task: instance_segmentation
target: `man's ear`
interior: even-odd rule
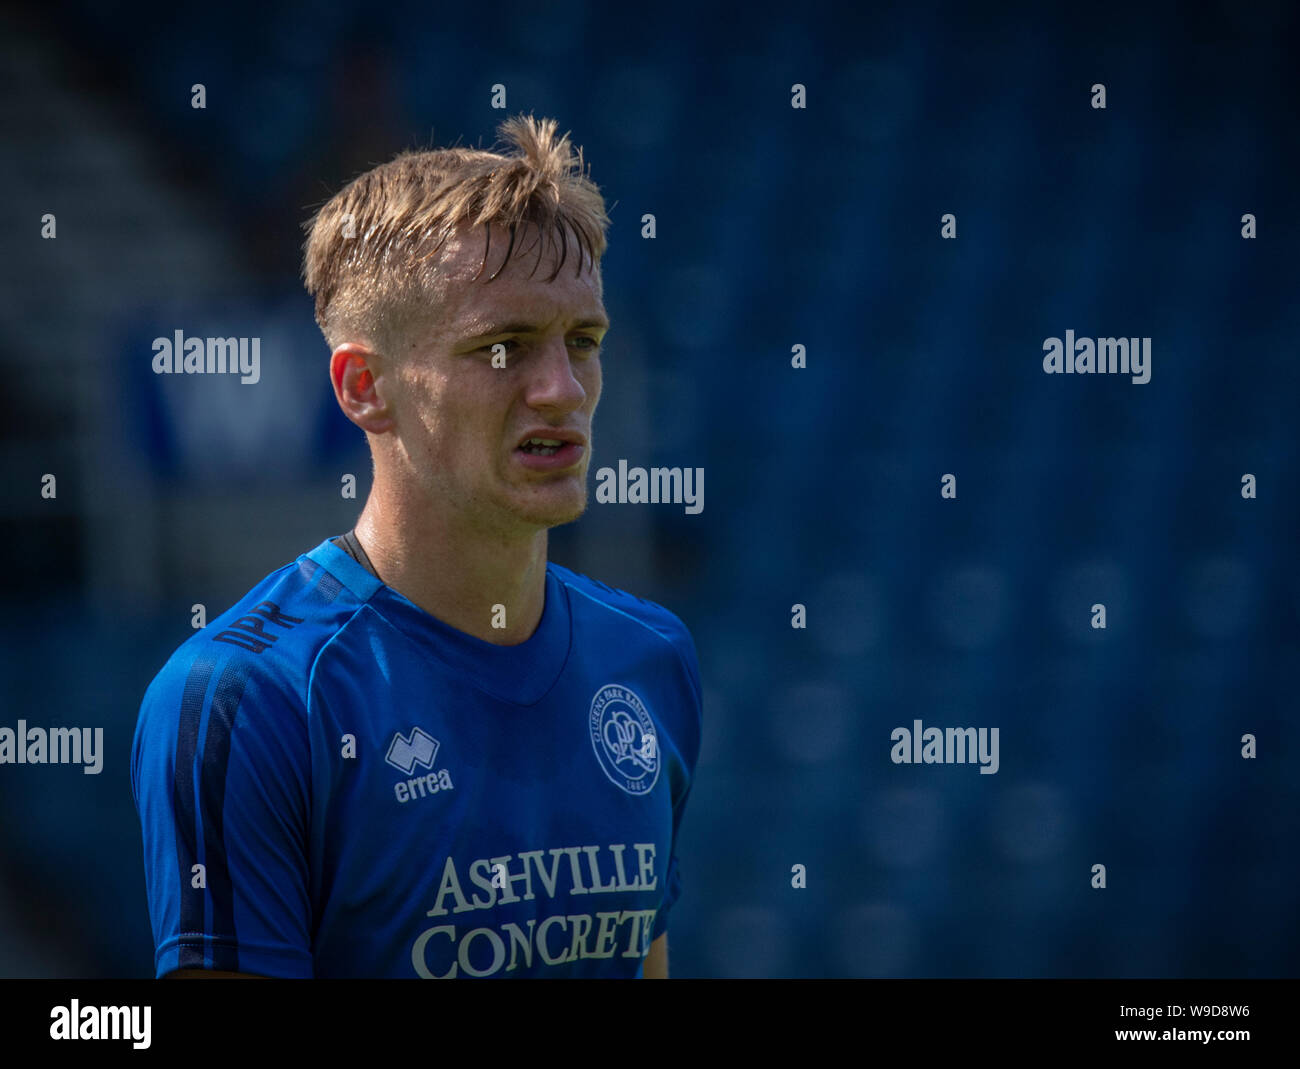
[[[352,422],[368,433],[381,434],[393,429],[395,422],[391,404],[387,396],[389,383],[383,358],[365,344],[348,342],[339,346],[332,353],[330,367],[331,379],[336,399],[344,413]]]

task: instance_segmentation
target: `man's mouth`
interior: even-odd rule
[[[535,437],[526,440],[517,448],[532,455],[547,456],[554,455],[565,443],[558,439],[539,438]]]
[[[527,469],[540,473],[566,471],[581,463],[588,442],[582,432],[538,427],[534,429],[544,433],[525,436],[516,447],[515,454],[521,464]]]

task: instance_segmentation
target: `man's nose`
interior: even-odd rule
[[[574,373],[573,362],[564,337],[546,342],[535,355],[535,359],[531,363],[526,399],[530,406],[536,408],[553,408],[563,412],[573,411],[581,407],[587,398],[587,392]]]

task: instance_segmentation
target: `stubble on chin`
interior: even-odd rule
[[[560,526],[576,521],[587,509],[587,495],[584,490],[583,494],[574,496],[570,501],[562,503],[556,503],[553,507],[539,511],[537,521],[543,526],[548,528]]]

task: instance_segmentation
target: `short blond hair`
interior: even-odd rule
[[[568,258],[570,243],[576,245],[577,273],[585,262],[595,271],[606,248],[607,215],[602,194],[586,173],[581,148],[573,149],[567,135],[556,137],[557,121],[520,115],[502,122],[498,136],[516,149],[509,154],[466,148],[404,152],[356,178],[321,207],[306,224],[303,272],[307,292],[315,298],[315,318],[332,351],[343,342],[358,341],[392,348],[400,332],[436,314],[446,281],[438,270],[438,252],[456,229],[485,227],[484,257],[479,276],[487,266],[493,224],[509,228],[509,245],[501,265],[488,279],[495,278],[515,254],[517,230],[538,227],[536,272],[547,236],[560,249],[554,279]]]

